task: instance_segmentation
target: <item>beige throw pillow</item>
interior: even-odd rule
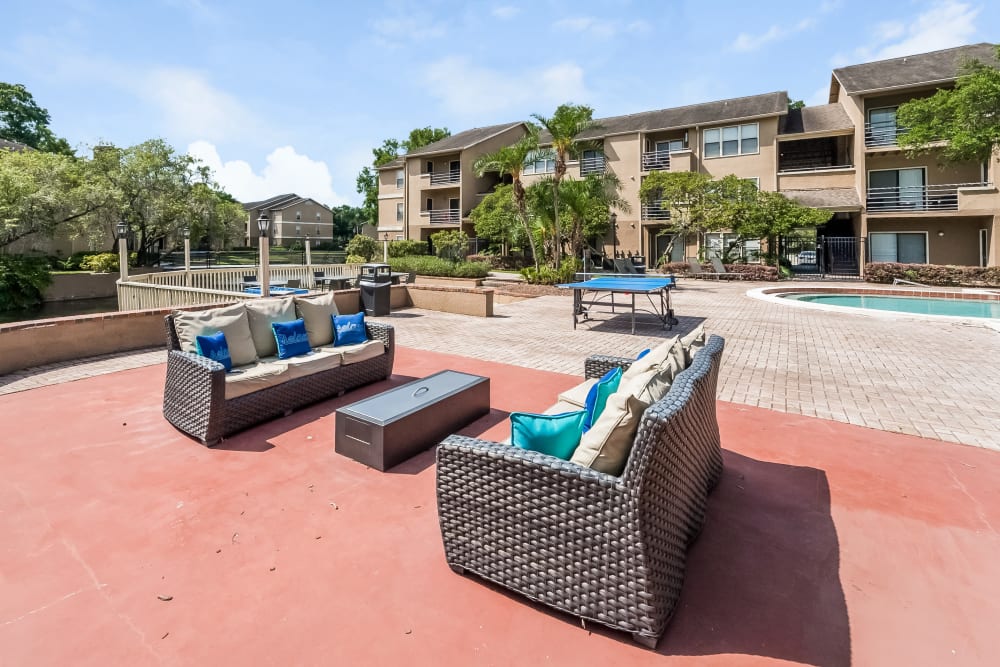
[[[221,331],[225,335],[233,366],[241,366],[255,363],[258,358],[251,333],[246,310],[243,304],[234,305],[203,311],[174,311],[174,322],[181,349],[190,352],[197,352],[196,338],[200,335],[211,335]]]
[[[306,330],[310,345],[313,349],[333,343],[334,337],[332,316],[339,314],[334,298],[334,292],[329,293],[316,297],[295,297],[295,306],[299,316],[304,320]]]
[[[591,429],[583,434],[579,445],[572,456],[571,461],[611,475],[619,476],[626,465],[643,412],[649,405],[629,393],[620,390],[610,396],[605,409]]]
[[[685,363],[684,368],[690,365],[694,356],[706,343],[706,335],[704,325],[700,325],[679,340],[684,350]]]
[[[278,298],[274,299],[253,299],[245,302],[252,338],[258,357],[276,356],[278,352],[274,333],[271,325],[276,322],[288,322],[296,319],[296,314],[294,300],[287,298]]]

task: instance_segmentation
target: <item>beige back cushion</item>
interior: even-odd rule
[[[583,434],[579,445],[572,456],[571,461],[611,475],[620,475],[627,461],[643,413],[649,405],[629,393],[619,390],[609,397],[605,409],[591,429]]]
[[[683,337],[680,342],[684,350],[685,358],[685,368],[690,365],[696,352],[706,345],[706,335],[704,325],[700,325]]]
[[[663,398],[668,392],[676,375],[682,370],[678,365],[677,361],[672,355],[658,366],[650,369],[630,379],[628,383],[622,383],[618,391],[632,395],[649,405]]]
[[[655,347],[646,355],[633,363],[622,375],[622,385],[626,384],[636,377],[661,366],[669,358],[674,358],[679,365],[684,363],[684,353],[680,343],[680,336],[674,336]]]
[[[339,314],[334,298],[334,293],[330,292],[321,296],[308,298],[304,297],[295,297],[295,306],[299,316],[304,320],[310,345],[313,349],[332,343],[334,339],[332,316]]]
[[[241,366],[255,363],[258,358],[251,333],[246,310],[243,304],[234,305],[203,311],[174,311],[174,323],[181,349],[190,352],[197,352],[196,337],[200,335],[211,335],[221,331],[225,335],[233,366]]]
[[[247,300],[245,303],[251,334],[258,357],[268,357],[277,355],[277,347],[273,330],[271,325],[275,322],[288,322],[296,319],[296,314],[294,300],[287,298],[279,298],[275,299],[261,299]]]

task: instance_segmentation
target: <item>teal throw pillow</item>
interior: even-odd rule
[[[279,359],[284,359],[310,353],[312,349],[309,343],[304,321],[302,318],[288,322],[273,322],[272,326],[277,346]]]
[[[582,432],[587,432],[599,418],[605,407],[609,396],[615,392],[619,387],[623,371],[620,366],[608,372],[596,383],[592,386],[586,398],[584,407],[586,415],[582,428]]]
[[[511,443],[522,449],[548,454],[564,460],[570,460],[579,443],[582,433],[581,428],[586,411],[581,410],[550,415],[516,412],[510,413],[511,425]]]
[[[232,369],[232,364],[231,357],[227,341],[223,332],[215,333],[217,334],[207,336],[203,335],[196,336],[196,348],[199,354],[215,361],[223,365],[228,372]]]
[[[353,315],[332,315],[334,334],[334,347],[352,345],[363,343],[368,340],[364,319],[364,311]]]

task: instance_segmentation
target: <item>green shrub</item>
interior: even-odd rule
[[[512,255],[498,255],[480,254],[478,255],[471,255],[466,258],[466,261],[475,262],[487,262],[493,269],[506,270],[517,270],[525,267],[531,265],[531,261],[525,257]]]
[[[390,258],[389,263],[393,272],[415,273],[419,275],[443,277],[482,278],[488,275],[490,268],[487,264],[479,262],[454,262],[436,257],[423,255],[424,256],[413,256]]]
[[[345,260],[345,263],[350,264],[362,264],[368,262],[367,258],[357,255],[348,255]]]
[[[428,254],[428,248],[426,243],[418,240],[397,240],[395,241],[390,241],[388,245],[388,253],[390,258],[396,257],[415,256]]]
[[[0,255],[0,311],[30,308],[41,304],[44,290],[53,281],[45,258],[31,258],[13,255]]]
[[[350,240],[345,248],[349,256],[355,256],[362,257],[364,262],[370,262],[377,254],[381,254],[379,244],[374,238],[359,234]]]
[[[566,258],[562,262],[558,270],[549,266],[543,266],[537,270],[533,267],[528,267],[521,269],[521,274],[529,284],[533,284],[552,285],[573,282],[575,275],[580,269],[581,264],[579,259],[574,258]]]
[[[448,230],[435,233],[431,235],[431,240],[434,246],[435,253],[438,257],[456,262],[462,261],[466,255],[468,247],[468,236],[464,231],[458,230]]]
[[[80,263],[80,269],[100,273],[107,273],[119,270],[119,259],[117,253],[101,253],[86,256]]]

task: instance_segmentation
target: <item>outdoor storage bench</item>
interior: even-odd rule
[[[335,346],[332,316],[338,315],[332,293],[320,297],[302,298],[255,299],[206,311],[176,311],[165,318],[168,358],[163,401],[163,416],[178,429],[210,446],[225,437],[259,423],[287,414],[300,407],[342,394],[347,391],[391,376],[394,359],[394,329],[391,325],[368,321],[364,323],[367,340],[356,344]],[[279,359],[272,323],[286,323],[298,318],[303,319],[311,352]],[[195,343],[196,335],[221,332],[225,335],[232,366],[229,372],[223,364],[199,353]]]
[[[642,645],[654,648],[674,610],[681,591],[687,551],[703,526],[708,495],[720,478],[723,464],[716,410],[716,387],[725,340],[713,335],[674,378],[666,394],[643,410],[619,476],[540,452],[454,434],[440,444],[437,451],[437,494],[439,517],[447,562],[457,573],[467,571],[566,613],[628,633]],[[584,370],[588,378],[598,378],[614,367],[628,368],[636,360],[598,355],[587,360]]]

